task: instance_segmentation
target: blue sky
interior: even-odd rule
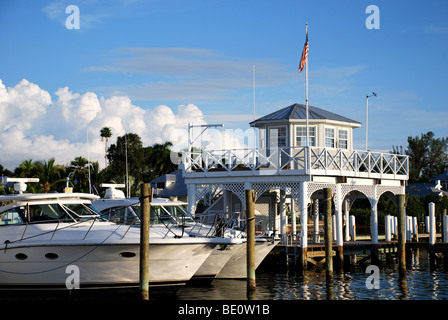
[[[374,91],[379,95],[369,100],[369,149],[388,151],[395,145],[407,146],[406,138],[432,130],[438,138],[448,136],[448,112],[445,94],[448,82],[448,0],[414,1],[360,1],[234,0],[170,0],[60,1],[0,0],[0,78],[9,98],[3,98],[4,107],[21,109],[20,101],[33,110],[43,110],[47,117],[35,116],[36,121],[29,120],[28,128],[14,134],[34,146],[43,141],[55,144],[48,156],[42,150],[31,157],[49,157],[59,143],[71,147],[86,139],[81,133],[70,135],[63,125],[52,127],[50,112],[64,105],[62,89],[67,87],[64,95],[70,95],[72,106],[86,107],[86,101],[91,101],[104,112],[106,103],[113,104],[113,97],[121,97],[121,112],[134,112],[134,118],[145,110],[155,112],[160,104],[166,106],[179,118],[182,112],[177,106],[194,105],[208,123],[223,122],[227,128],[247,128],[253,117],[253,65],[255,69],[255,85],[256,116],[262,116],[291,104],[305,102],[305,74],[296,72],[305,39],[305,22],[309,23],[309,95],[311,104],[359,121],[364,125],[355,131],[355,149],[363,149],[365,142],[365,95]],[[80,9],[80,29],[66,28],[66,7],[74,4]],[[366,7],[375,4],[379,9],[380,29],[366,29]],[[0,133],[12,129],[7,120],[18,121],[29,114],[29,110],[18,113],[4,112],[0,119]],[[22,152],[1,161],[11,166],[28,155]],[[0,145],[14,154],[14,148],[6,148],[8,141],[0,137]],[[132,124],[122,122],[123,130],[132,131]],[[108,125],[105,117],[97,120],[97,126]],[[41,101],[38,109],[31,101]],[[131,117],[117,111],[116,116]],[[37,100],[31,95],[31,91],[40,96]],[[159,133],[144,131],[149,135]],[[25,94],[22,100],[16,97]]]

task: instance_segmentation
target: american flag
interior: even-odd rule
[[[300,72],[302,71],[307,61],[309,47],[308,40],[308,31],[306,34],[306,39],[304,47],[301,58],[298,70]]]

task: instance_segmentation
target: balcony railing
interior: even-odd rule
[[[247,149],[217,150],[198,152],[184,152],[182,158],[184,172],[188,175],[203,176],[236,176],[259,175],[320,175],[339,176],[407,180],[409,173],[409,161],[408,156],[396,154],[330,148],[308,147],[288,147],[267,150],[263,149]]]

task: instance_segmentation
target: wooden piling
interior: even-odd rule
[[[406,227],[405,222],[406,224],[405,207],[405,195],[403,194],[396,195],[396,200],[398,223],[398,248],[399,272],[400,275],[405,275],[406,273]]]
[[[255,261],[255,193],[253,189],[246,189],[246,205],[247,227],[247,293],[249,299],[253,296],[256,289]]]
[[[332,280],[333,276],[333,268],[332,245],[333,241],[332,230],[332,207],[331,203],[332,199],[332,188],[324,188],[325,210],[324,217],[325,239],[325,248],[326,270],[327,280]]]
[[[144,183],[141,187],[141,196],[140,200],[141,208],[141,218],[140,241],[140,272],[139,276],[140,286],[140,296],[142,300],[149,300],[149,237],[150,215],[150,211],[152,199],[152,190],[149,183]]]

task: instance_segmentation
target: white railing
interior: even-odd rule
[[[389,178],[403,180],[407,180],[409,173],[409,159],[406,155],[331,148],[307,147],[290,147],[286,148],[278,148],[274,150],[258,149],[205,150],[201,152],[184,152],[182,157],[183,169],[186,174],[197,174],[204,173],[211,177],[210,173],[215,172],[219,175],[233,175],[237,176],[248,175],[270,175],[274,174],[291,175],[323,175],[378,178]]]

